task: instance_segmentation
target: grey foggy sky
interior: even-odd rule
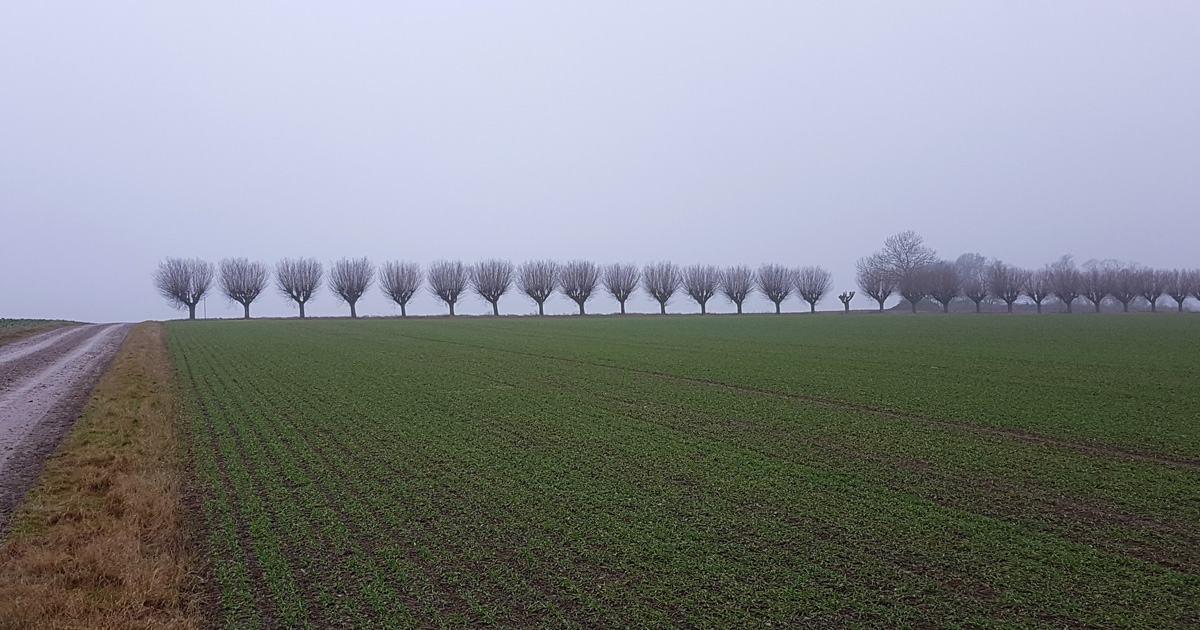
[[[271,263],[284,256],[415,260],[503,258],[687,263],[822,265],[834,272],[836,291],[853,288],[853,264],[899,230],[914,229],[946,258],[970,251],[1035,268],[1070,252],[1080,259],[1117,258],[1160,267],[1200,266],[1200,2],[1040,2],[678,3],[356,3],[7,3],[0,16],[0,316],[125,321],[179,317],[153,290],[149,276],[164,256],[248,257]],[[272,290],[253,307],[254,315],[291,316],[296,311]],[[399,313],[374,288],[357,309],[366,316]],[[325,290],[307,308],[312,316],[346,312]],[[534,303],[513,293],[501,300],[502,312],[534,313]],[[241,315],[214,293],[206,303],[209,317]],[[440,313],[443,307],[423,292],[409,312]],[[487,304],[471,295],[459,303],[461,313],[487,313]],[[602,313],[617,306],[603,295],[588,307]],[[573,303],[556,296],[554,312],[572,312]],[[696,311],[687,299],[676,298],[672,311]],[[651,311],[651,302],[639,294],[631,308]],[[757,297],[748,310],[767,310],[769,303]],[[719,296],[711,310],[728,310]]]

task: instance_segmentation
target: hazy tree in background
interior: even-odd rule
[[[518,290],[525,294],[537,304],[539,317],[544,315],[544,303],[552,294],[558,282],[558,273],[559,267],[556,262],[548,260],[527,261],[518,268],[516,281]]]
[[[910,303],[911,311],[914,315],[917,311],[917,305],[931,292],[930,282],[932,278],[932,265],[913,269],[901,276],[896,276],[896,286],[901,296]]]
[[[314,295],[319,288],[323,277],[323,268],[320,262],[314,259],[306,258],[284,258],[276,264],[276,284],[281,294],[295,302],[299,308],[299,316],[302,320],[305,316],[305,305]]]
[[[1029,280],[1027,272],[997,260],[987,267],[987,290],[992,296],[1005,302],[1008,314],[1013,312],[1013,305],[1026,291]]]
[[[189,319],[194,320],[196,306],[205,295],[211,286],[214,275],[214,268],[211,263],[198,259],[167,258],[159,264],[153,278],[154,283],[160,294],[167,299],[173,308],[182,309],[186,308],[189,313]]]
[[[706,314],[706,303],[717,291],[721,283],[721,272],[716,266],[698,264],[683,268],[681,286],[686,295],[687,295],[700,306],[701,314]]]
[[[827,294],[832,290],[832,274],[821,266],[804,266],[794,272],[794,283],[797,294],[805,301],[810,304],[810,313],[815,312],[815,305]]]
[[[839,300],[843,303],[844,307],[844,312],[848,314],[850,309],[850,304],[855,295],[855,291],[847,291],[842,293],[838,296]]]
[[[1092,259],[1086,262],[1080,275],[1080,287],[1082,296],[1092,302],[1097,313],[1101,312],[1101,304],[1103,300],[1110,292],[1110,284],[1116,268],[1116,262],[1110,260],[1100,261]]]
[[[1047,266],[1044,275],[1049,292],[1066,305],[1067,312],[1071,314],[1073,301],[1079,297],[1082,289],[1082,276],[1076,267],[1072,256],[1068,254]]]
[[[349,305],[351,318],[356,318],[356,304],[373,283],[376,269],[367,257],[355,259],[343,258],[333,264],[331,268],[328,282],[331,290],[339,300]]]
[[[961,294],[961,281],[957,269],[953,264],[944,261],[931,266],[926,270],[927,278],[928,294],[930,298],[942,305],[943,313],[947,313],[950,302]]]
[[[1141,269],[1131,265],[1121,265],[1111,270],[1108,277],[1108,286],[1110,295],[1121,304],[1125,313],[1129,312],[1129,303],[1140,296],[1141,282]]]
[[[765,264],[760,266],[756,275],[758,290],[775,304],[776,314],[781,313],[781,304],[791,293],[794,286],[793,271],[781,265],[773,264]]]
[[[1137,293],[1151,305],[1151,312],[1157,312],[1157,300],[1166,292],[1169,279],[1168,272],[1156,269],[1145,268],[1138,270],[1136,277]]]
[[[260,262],[252,262],[245,258],[233,258],[220,261],[220,275],[219,280],[222,291],[231,301],[239,303],[244,306],[244,319],[250,319],[250,305],[261,293],[267,287],[269,280],[269,271],[266,265]]]
[[[721,273],[720,290],[728,300],[736,305],[738,315],[743,313],[743,302],[754,288],[754,273],[749,267],[742,265],[726,267]]]
[[[463,292],[467,289],[470,278],[470,269],[460,261],[453,261],[439,260],[431,264],[428,273],[428,280],[431,292],[440,300],[448,306],[450,317],[455,315],[455,304]]]
[[[495,259],[488,259],[471,266],[469,277],[470,285],[474,292],[486,301],[491,304],[495,316],[499,316],[498,300],[512,288],[514,276],[514,266],[510,261]]]
[[[643,289],[660,304],[660,314],[666,314],[666,306],[675,292],[679,290],[681,283],[681,279],[678,267],[671,262],[650,263],[644,267],[642,277]]]
[[[637,266],[633,264],[615,263],[605,267],[602,281],[605,289],[619,302],[621,314],[625,314],[626,301],[636,289],[639,282],[640,276]]]
[[[422,271],[420,265],[416,263],[388,261],[384,263],[379,271],[379,281],[382,290],[387,297],[400,306],[402,317],[406,317],[406,305],[419,288],[422,282]]]
[[[600,270],[597,264],[587,261],[578,260],[569,262],[562,266],[559,273],[559,286],[562,293],[577,303],[580,316],[585,314],[585,303],[590,299],[600,280]]]
[[[1184,311],[1184,304],[1188,296],[1195,293],[1196,289],[1194,281],[1195,274],[1186,270],[1176,269],[1165,273],[1166,280],[1165,287],[1165,292],[1173,299],[1177,302],[1177,309],[1180,314]]]
[[[956,260],[954,265],[960,280],[962,295],[974,302],[976,313],[981,313],[981,302],[988,297],[988,269],[987,260],[981,255],[977,253],[964,253]]]
[[[1043,312],[1042,303],[1053,294],[1052,287],[1046,270],[1038,270],[1036,271],[1023,271],[1027,279],[1025,292],[1035,304],[1039,315]]]
[[[1198,300],[1200,300],[1200,270],[1191,270],[1187,275],[1191,295]]]
[[[879,265],[874,256],[856,261],[856,282],[860,289],[869,297],[878,302],[880,313],[884,311],[885,302],[895,290],[896,282],[890,273]]]

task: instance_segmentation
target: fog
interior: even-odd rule
[[[180,317],[150,284],[155,267],[165,257],[250,257],[270,264],[285,256],[384,260],[585,259],[599,262],[823,265],[834,273],[835,290],[820,308],[841,309],[835,294],[854,287],[853,264],[892,234],[911,228],[947,259],[968,251],[1035,268],[1070,253],[1078,259],[1113,258],[1161,267],[1200,267],[1200,2],[1005,2],[713,3],[440,3],[419,7],[380,3],[9,3],[0,28],[0,316],[123,322]],[[253,306],[255,316],[292,316],[296,310],[273,290]],[[375,287],[358,305],[359,315],[399,314]],[[307,306],[310,317],[349,313],[326,289]],[[242,310],[212,292],[200,315],[237,318]],[[499,301],[503,313],[535,313],[536,304],[514,292]],[[409,314],[442,314],[443,306],[424,291],[411,303]],[[456,309],[465,315],[490,312],[490,305],[470,295]],[[572,313],[576,305],[558,295],[547,304],[549,312]],[[589,304],[589,312],[614,312],[617,303],[604,295]],[[654,313],[658,306],[639,292],[629,308]],[[746,309],[766,312],[771,303],[755,296]],[[699,311],[680,295],[672,312]],[[719,295],[709,311],[733,310]],[[789,311],[808,308],[792,297]]]

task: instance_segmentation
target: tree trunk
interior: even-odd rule
[[[776,310],[775,313],[780,315],[781,311],[781,302],[774,302]]]
[[[1013,311],[1013,302],[1007,302],[1007,311],[1010,315]]]
[[[195,314],[196,306],[195,302],[188,305],[189,311],[189,320],[196,320]]]
[[[810,302],[810,313],[815,313],[815,302]]]
[[[847,302],[844,302],[844,311],[847,315],[849,312],[849,308],[850,304],[849,301],[845,301]]]
[[[406,307],[405,303],[401,303],[402,317],[406,317]]]
[[[303,302],[298,302],[299,310],[299,316],[300,320],[305,318],[305,303]]]
[[[736,302],[737,310],[737,314],[742,314],[742,302],[740,301]]]
[[[948,306],[949,302],[945,302],[942,304],[943,308],[943,313],[948,313]]]
[[[702,315],[706,314],[706,304],[703,302],[700,303],[701,313]]]
[[[582,301],[578,301],[577,303],[579,307],[579,315],[585,315],[585,303]]]
[[[910,302],[911,308],[911,312],[914,314],[918,313],[917,312],[916,308],[917,306],[917,302],[915,301],[909,300]]]
[[[1150,301],[1152,313],[1156,313],[1156,302],[1157,298],[1154,300]]]
[[[1066,301],[1067,313],[1070,314],[1074,311],[1072,309],[1072,304],[1073,300],[1069,301]]]
[[[981,313],[981,306],[980,301],[976,301],[975,303],[976,309],[976,313]]]
[[[660,314],[665,315],[666,313],[665,306],[665,302],[660,302]]]
[[[498,307],[498,300],[492,302],[493,310],[493,315],[495,316],[499,316]]]
[[[1098,300],[1094,303],[1096,313],[1100,313],[1101,311],[1100,310],[1101,302],[1102,301]]]
[[[1042,302],[1038,301],[1039,302],[1035,302],[1037,307],[1037,313],[1040,314],[1042,313]]]
[[[449,314],[451,317],[455,316],[454,307],[454,303],[452,302],[450,303],[449,304]]]
[[[352,318],[356,318],[357,317],[356,312],[356,303],[354,302],[349,302],[351,319]]]
[[[539,310],[538,315],[540,316],[544,316],[544,301],[539,301],[538,304]]]
[[[884,308],[884,300],[878,300],[879,302],[879,312],[883,314]]]
[[[621,299],[620,304],[620,312],[622,315],[626,314],[625,305],[625,301]]]
[[[1179,300],[1177,301],[1178,305],[1178,312],[1183,314],[1184,310],[1184,300]]]
[[[249,302],[247,302],[243,304],[244,308],[244,319],[250,319],[250,309]]]

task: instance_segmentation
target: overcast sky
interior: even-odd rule
[[[150,275],[164,257],[314,257],[327,263],[343,256],[388,260],[580,258],[601,262],[823,265],[833,272],[837,292],[853,288],[853,263],[898,231],[913,229],[946,258],[968,251],[1036,267],[1071,252],[1077,259],[1116,258],[1162,267],[1200,266],[1200,1],[699,2],[259,3],[229,3],[11,2],[0,13],[0,317],[125,321],[179,317],[153,289]],[[256,315],[290,316],[296,311],[273,291],[253,307]],[[374,289],[359,305],[360,315],[399,313]],[[309,305],[309,315],[333,315],[346,311],[326,290]],[[533,313],[533,302],[513,294],[500,300],[503,312]],[[241,314],[214,293],[205,306],[209,317]],[[442,313],[442,307],[423,292],[409,312]],[[472,296],[461,301],[461,313],[485,313],[487,304]],[[590,309],[611,312],[616,303],[602,295]],[[556,296],[555,312],[570,312],[571,302]],[[672,310],[696,310],[680,297]]]

